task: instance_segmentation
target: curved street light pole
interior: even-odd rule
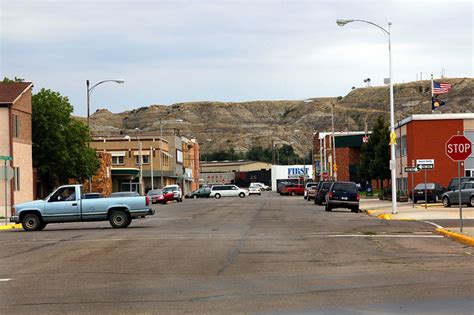
[[[97,83],[90,87],[90,81],[86,79],[87,95],[87,125],[90,131],[90,96],[94,88],[103,83],[108,82],[115,82],[119,84],[121,84],[125,82],[124,80],[120,79],[116,80],[104,80]],[[92,176],[89,176],[89,192],[92,192]]]
[[[392,68],[391,43],[391,27],[392,23],[388,21],[388,30],[372,22],[364,20],[354,19],[339,19],[335,22],[340,26],[343,26],[349,23],[354,22],[360,22],[369,24],[374,26],[384,32],[388,37],[389,64],[389,78],[390,100],[390,139],[391,153],[390,168],[391,172],[392,194],[392,214],[398,214],[397,208],[396,175],[395,150],[395,140],[396,138],[394,129],[394,95],[393,91]]]

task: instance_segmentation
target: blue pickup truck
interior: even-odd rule
[[[109,221],[113,228],[124,228],[131,224],[132,219],[144,217],[148,215],[153,215],[155,211],[149,208],[149,200],[147,196],[126,197],[112,198],[94,198],[90,199],[85,197],[82,185],[67,185],[58,188],[43,200],[39,200],[15,205],[13,209],[13,214],[9,221],[22,224],[24,230],[29,231],[36,231],[44,229],[48,223],[80,222],[87,221]]]

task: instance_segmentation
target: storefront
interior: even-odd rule
[[[302,183],[305,181],[311,180],[313,172],[313,168],[312,165],[273,165],[271,171],[272,191],[277,191],[277,180],[290,179],[295,179]]]

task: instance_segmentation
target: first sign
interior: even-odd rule
[[[0,160],[11,161],[13,158],[10,156],[0,156]]]
[[[446,155],[454,161],[463,161],[471,155],[472,151],[472,144],[469,139],[462,135],[454,135],[447,141],[445,145],[445,149]]]

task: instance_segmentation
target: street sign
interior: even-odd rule
[[[0,180],[10,180],[13,178],[14,174],[13,168],[9,166],[0,166]]]
[[[433,164],[434,166],[434,159],[417,159],[416,162],[417,165],[426,165]]]
[[[434,169],[434,164],[423,164],[416,166],[419,167],[421,169]]]
[[[435,163],[434,159],[417,159],[416,162],[416,167],[420,169],[420,170],[422,169],[426,170],[430,170],[434,169],[434,165]]]
[[[472,144],[469,139],[462,135],[453,135],[445,144],[445,151],[446,155],[454,161],[463,161],[472,154]]]
[[[0,160],[9,161],[11,161],[13,158],[10,156],[0,156]]]
[[[405,172],[409,173],[416,172],[420,171],[422,169],[418,167],[405,167]]]

